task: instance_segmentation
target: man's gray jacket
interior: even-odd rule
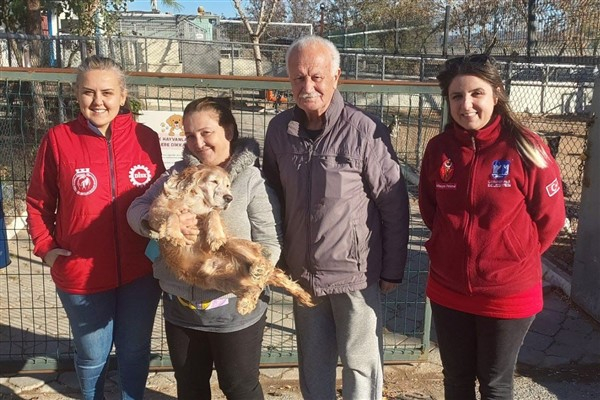
[[[283,267],[298,281],[317,296],[348,292],[363,289],[381,279],[391,282],[402,282],[407,255],[409,209],[407,191],[397,158],[391,144],[388,129],[377,119],[346,103],[339,92],[335,91],[332,101],[326,112],[323,132],[312,141],[303,130],[306,115],[298,107],[279,113],[269,124],[265,140],[263,171],[268,181],[278,192],[283,207],[284,223]]]

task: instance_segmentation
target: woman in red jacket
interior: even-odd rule
[[[143,254],[148,241],[135,233],[127,224],[126,213],[131,201],[144,193],[147,188],[164,170],[158,137],[154,131],[134,121],[131,111],[124,107],[127,96],[124,73],[113,60],[92,55],[79,66],[75,87],[80,113],[77,119],[51,128],[41,142],[27,195],[28,226],[36,254],[47,264],[70,323],[76,352],[75,365],[84,400],[102,399],[107,360],[114,342],[116,352],[123,399],[142,399],[149,367],[150,341],[154,318],[161,291],[152,274],[151,262]]]
[[[472,55],[448,60],[437,78],[450,112],[450,121],[443,131],[428,143],[421,168],[419,191],[419,206],[424,221],[431,231],[431,236],[426,245],[430,260],[430,269],[426,292],[430,298],[443,368],[446,399],[475,400],[475,381],[479,380],[481,399],[512,399],[514,370],[519,350],[531,323],[543,306],[541,255],[550,246],[564,222],[564,205],[559,168],[539,136],[523,126],[511,111],[501,77],[493,59],[485,55]]]

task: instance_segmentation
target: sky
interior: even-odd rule
[[[184,8],[180,11],[176,11],[167,7],[162,5],[161,0],[157,0],[159,10],[163,12],[192,15],[197,13],[197,8],[200,6],[204,7],[205,11],[218,15],[223,15],[228,18],[233,18],[238,16],[233,4],[232,0],[178,0],[178,2]],[[127,5],[130,11],[151,11],[151,0],[135,0]]]

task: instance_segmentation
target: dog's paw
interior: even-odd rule
[[[183,247],[189,245],[188,240],[185,236],[182,235],[181,237],[166,237],[165,240],[166,240],[172,245],[178,247]]]
[[[237,310],[239,314],[244,315],[248,314],[253,311],[256,307],[257,303],[256,301],[253,301],[253,299],[248,297],[240,297],[242,298],[238,298],[237,306]]]
[[[148,236],[150,239],[157,240],[161,239],[160,233],[158,232],[153,230],[149,230],[148,232]]]
[[[210,238],[213,239],[209,241],[209,246],[211,250],[211,251],[215,252],[225,245],[227,241],[226,237],[216,237],[214,238]]]
[[[254,282],[265,282],[273,267],[268,263],[259,261],[252,264],[249,268],[249,272],[250,276]]]

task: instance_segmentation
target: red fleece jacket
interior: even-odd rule
[[[152,272],[151,262],[143,255],[148,239],[141,237],[130,228],[126,218],[127,209],[133,200],[144,193],[148,187],[164,170],[158,136],[153,130],[133,120],[131,113],[117,115],[111,124],[111,136],[110,141],[90,129],[87,120],[81,115],[76,120],[51,128],[41,142],[27,195],[28,227],[34,246],[34,253],[42,258],[52,249],[58,247],[72,251],[71,257],[59,256],[50,270],[56,286],[67,292],[77,294],[90,294],[115,288]]]
[[[419,190],[419,206],[424,222],[433,231],[426,245],[430,260],[430,279],[439,287],[460,295],[491,298],[513,297],[530,291],[541,283],[541,254],[549,247],[564,224],[565,209],[559,168],[538,135],[527,133],[547,151],[549,166],[543,169],[526,162],[519,155],[513,141],[501,128],[501,117],[496,117],[488,126],[474,133],[466,131],[456,124],[451,125],[441,134],[429,141],[425,152],[421,170]],[[431,299],[444,305],[443,297]]]

